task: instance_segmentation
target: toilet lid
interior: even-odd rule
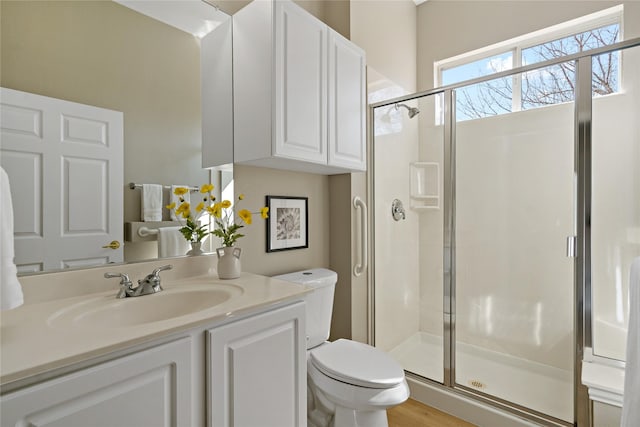
[[[316,368],[326,375],[342,382],[359,386],[371,388],[391,388],[401,383],[404,379],[404,372],[401,366],[387,354],[380,350],[365,344],[349,340],[339,339],[339,340],[312,350],[310,354],[311,361]]]

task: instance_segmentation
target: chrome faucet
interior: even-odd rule
[[[135,288],[133,296],[141,296],[159,292],[163,290],[161,286],[161,279],[159,275],[159,272],[172,269],[172,265],[166,265],[161,267],[154,269],[152,273],[146,276],[144,279],[138,280],[138,286]]]
[[[119,273],[109,273],[107,272],[103,274],[105,278],[115,278],[119,277],[121,278],[119,291],[116,297],[119,299],[128,297],[133,296],[134,291],[133,284],[127,274]]]
[[[159,292],[163,290],[161,286],[161,280],[159,272],[172,269],[172,265],[167,265],[154,269],[152,273],[146,276],[144,279],[138,280],[138,286],[134,287],[128,275],[121,273],[105,273],[104,278],[121,278],[120,289],[116,297],[118,299],[130,297],[135,297],[142,296]]]

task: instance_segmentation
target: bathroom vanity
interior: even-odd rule
[[[152,295],[116,300],[117,283],[101,278],[105,271],[135,269],[127,272],[133,278],[145,277],[137,272],[158,268],[160,261],[23,278],[26,305],[1,314],[1,372],[0,425],[131,426],[214,426],[245,425],[306,426],[306,354],[303,294],[308,291],[302,286],[248,273],[233,281],[222,281],[206,266],[214,264],[209,256],[170,260],[175,269],[163,273],[163,291]],[[68,284],[60,294],[51,289],[30,302],[29,297],[35,287],[41,291],[45,285],[38,277],[44,278],[53,289]],[[90,277],[93,286],[86,286],[89,292],[78,294],[82,284]],[[103,288],[96,292],[96,281]]]

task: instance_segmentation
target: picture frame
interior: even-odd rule
[[[268,195],[266,198],[266,205],[269,209],[269,218],[266,219],[266,252],[273,252],[297,249],[308,248],[308,197],[276,196]]]

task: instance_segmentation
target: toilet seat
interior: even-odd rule
[[[310,352],[310,360],[314,367],[327,376],[347,384],[376,389],[387,389],[395,387],[404,382],[405,376],[401,366],[387,354],[376,348],[365,344],[349,340],[340,339],[329,344],[318,347]]]
[[[386,408],[397,405],[407,400],[409,396],[409,388],[407,382],[403,379],[401,383],[391,388],[376,388],[362,387],[337,380],[320,371],[309,359],[308,364],[308,372],[309,382],[312,391],[312,395],[316,398],[323,396],[331,402],[344,408],[359,411],[386,410]]]

